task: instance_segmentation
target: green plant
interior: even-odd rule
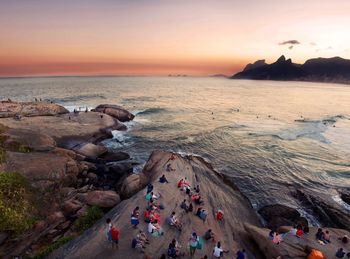
[[[28,185],[24,177],[17,173],[13,172],[0,172],[0,232],[5,231],[9,231],[13,232],[17,234],[21,233],[29,229],[33,226],[34,222],[31,212],[33,211],[33,207],[29,199],[30,193]]]
[[[28,149],[28,147],[23,145],[19,145],[18,148],[18,152],[25,153],[29,153],[31,151],[29,147]]]
[[[42,259],[46,257],[52,252],[73,239],[73,237],[62,237],[55,242],[49,245],[43,247],[36,253],[32,256],[29,258],[36,259]]]
[[[77,228],[78,232],[82,232],[91,227],[92,227],[95,222],[101,218],[104,214],[102,210],[98,207],[96,206],[92,206],[88,208],[87,213],[86,215],[79,218],[74,222],[75,227]]]

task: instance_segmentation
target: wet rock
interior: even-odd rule
[[[104,208],[111,208],[118,204],[120,202],[120,198],[118,194],[114,191],[90,191],[92,192],[88,192],[86,199],[87,200],[87,204],[92,205],[93,205]]]
[[[268,205],[263,207],[258,211],[259,213],[264,219],[267,223],[267,227],[274,230],[281,226],[292,226],[296,224],[300,224],[304,226],[308,224],[307,220],[303,217],[302,218],[300,214],[296,209],[288,207],[284,205],[279,204],[276,204],[272,205]]]
[[[129,154],[124,152],[117,152],[113,153],[109,152],[104,155],[100,157],[106,162],[112,162],[126,160],[130,158]]]
[[[94,158],[100,157],[100,156],[104,154],[108,151],[106,147],[89,143],[87,143],[74,149],[76,152],[87,157]]]
[[[346,203],[350,205],[350,193],[341,193],[340,197],[341,197],[342,200]]]
[[[115,178],[119,178],[124,175],[127,174],[129,174],[133,172],[133,165],[130,163],[116,163],[118,164],[114,164],[108,167],[108,170],[110,177]]]
[[[305,209],[310,210],[317,219],[321,222],[323,226],[328,227],[342,228],[350,231],[350,216],[348,212],[341,207],[334,203],[330,204],[324,201],[317,197],[304,193],[298,189],[297,191],[291,194],[300,201]]]
[[[131,113],[120,106],[107,104],[100,104],[102,105],[98,105],[93,111],[105,113],[117,119],[122,122],[124,122],[132,120],[135,116]]]

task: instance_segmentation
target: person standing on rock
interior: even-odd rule
[[[221,247],[221,243],[220,240],[214,248],[213,251],[213,257],[215,258],[219,258],[224,254],[222,253],[227,253],[230,251],[222,249]]]
[[[241,249],[243,250],[239,250],[236,255],[237,255],[236,259],[245,259],[245,249]]]
[[[114,227],[112,223],[110,218],[107,218],[106,222],[107,224],[107,240],[112,243],[112,248],[118,249],[119,237],[119,232],[116,227]]]
[[[194,232],[193,232],[189,240],[190,256],[193,257],[197,248],[198,244],[198,237],[196,233]]]

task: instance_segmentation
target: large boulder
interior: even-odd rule
[[[83,204],[79,201],[75,199],[70,199],[72,200],[65,201],[63,205],[63,209],[64,215],[69,216],[73,215],[74,214],[83,207]]]
[[[40,189],[45,190],[54,186],[69,186],[74,184],[80,171],[79,163],[68,156],[60,156],[54,153],[34,152],[25,153],[8,151],[6,159],[5,170],[8,171],[18,172],[26,178],[32,186]]]
[[[88,193],[86,197],[87,204],[92,205],[94,205],[103,208],[111,208],[115,206],[120,202],[120,198],[118,194],[114,191],[92,191]]]
[[[135,116],[131,113],[123,108],[117,105],[104,104],[98,105],[93,111],[105,113],[117,119],[122,122],[131,121]]]
[[[279,204],[275,204],[273,205],[268,205],[263,207],[258,211],[261,216],[263,217],[266,222],[268,227],[275,230],[279,227],[282,226],[300,224],[304,226],[308,224],[307,220],[301,216],[299,212],[296,209],[288,207],[284,205]]]
[[[132,174],[126,178],[123,181],[121,189],[120,194],[123,199],[125,199],[129,198],[139,191],[143,189],[147,184],[148,182],[148,178],[142,173],[138,174]]]
[[[4,118],[13,117],[17,115],[29,117],[36,116],[50,116],[68,113],[70,112],[62,106],[56,104],[45,102],[22,102],[2,101],[0,104],[0,118]]]
[[[97,145],[91,143],[87,143],[74,149],[76,152],[84,156],[92,158],[96,158],[108,152],[108,150],[107,148],[103,146]]]

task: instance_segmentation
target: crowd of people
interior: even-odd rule
[[[140,207],[136,206],[132,212],[130,218],[131,226],[139,231],[137,235],[131,240],[131,247],[143,253],[150,243],[149,237],[160,237],[164,235],[164,231],[161,225],[161,211],[165,208],[161,201],[161,194],[155,191],[153,186],[150,182],[146,188],[145,200],[146,202],[145,209],[143,213],[143,219],[147,226],[148,235],[141,230],[139,228],[141,214]],[[195,255],[197,249],[202,250],[204,243],[209,246],[209,242],[214,242],[211,257],[216,258],[222,257],[224,253],[230,252],[224,249],[221,242],[216,240],[219,239],[210,228],[201,237],[194,231],[189,238],[187,246],[188,250],[184,249],[178,241],[174,238],[169,245],[166,253],[162,254],[160,258],[174,258],[188,255],[192,257]],[[177,186],[188,198],[184,199],[179,206],[183,214],[193,213],[193,215],[198,217],[205,223],[209,212],[204,207],[204,202],[201,195],[199,184],[192,188],[186,177],[178,181]],[[113,248],[118,249],[119,237],[119,232],[116,227],[112,224],[111,219],[107,219],[107,240],[111,243]],[[173,228],[180,232],[182,231],[183,225],[175,210],[165,219],[170,228]],[[215,219],[219,222],[223,220],[224,212],[219,209],[215,215]],[[236,259],[245,259],[245,249],[237,251]],[[166,184],[170,183],[164,174],[159,179],[159,183]],[[176,171],[169,164],[165,166],[167,172],[171,172]],[[203,259],[209,258],[206,254]],[[195,206],[199,206],[196,210],[195,211]]]
[[[280,244],[283,240],[286,235],[296,236],[294,237],[301,238],[305,234],[309,234],[309,227],[298,224],[297,226],[293,226],[289,232],[283,234],[279,234],[278,232],[272,230],[269,232],[268,239],[272,241],[275,244]],[[326,245],[331,243],[331,235],[329,230],[323,230],[322,228],[318,228],[317,233],[316,231],[315,237],[316,241],[321,245]],[[310,255],[310,258],[324,258],[322,252],[317,250],[306,247],[305,251]],[[350,251],[346,252],[344,250],[341,246],[336,252],[335,257],[338,258],[343,258],[350,259]],[[345,245],[349,242],[348,235],[343,236],[338,238],[339,241]]]

